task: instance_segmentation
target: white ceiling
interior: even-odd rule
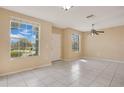
[[[91,28],[91,24],[93,23],[97,24],[95,26],[96,29],[101,29],[111,27],[122,25],[124,25],[124,7],[122,6],[75,6],[71,8],[68,12],[66,12],[59,6],[6,6],[2,7],[4,8],[21,13],[34,17],[42,19],[48,21],[52,22],[54,26],[60,27],[62,28],[66,28],[68,27],[76,29],[82,31],[89,31]],[[91,14],[93,14],[96,16],[92,18],[90,19],[88,19],[85,17]]]

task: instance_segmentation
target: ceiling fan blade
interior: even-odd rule
[[[104,31],[95,31],[99,33],[104,33]]]
[[[100,35],[99,34],[96,30],[95,33],[96,35]]]

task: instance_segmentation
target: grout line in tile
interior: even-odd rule
[[[110,63],[100,72],[99,73],[93,81],[92,79],[92,81],[89,85],[89,86],[101,75],[105,70],[105,69],[109,67]]]
[[[28,85],[23,77],[22,78],[22,79],[24,82],[27,88]],[[21,76],[22,76],[22,75],[21,74]]]
[[[32,71],[31,71],[34,76],[38,79],[39,77]],[[43,85],[47,86],[43,83],[42,81]],[[44,76],[44,78],[45,78],[45,77]],[[39,87],[40,87],[40,86],[39,85]]]
[[[22,79],[24,82],[26,86],[27,88],[28,86],[28,84],[27,84],[25,79],[23,77],[21,73],[20,73],[22,77]],[[31,71],[31,70],[30,69],[30,71]]]
[[[119,64],[117,64],[117,66],[115,70],[111,80],[109,84],[109,87],[111,87],[112,82],[116,74],[117,70],[119,66]]]
[[[8,86],[8,74],[7,76],[7,88]]]

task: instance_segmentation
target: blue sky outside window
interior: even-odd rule
[[[15,37],[16,39],[16,37],[19,38],[25,38],[30,41],[32,42],[33,41],[34,43],[35,39],[36,33],[37,32],[33,31],[32,27],[33,29],[32,25],[21,24],[20,27],[21,28],[11,28],[11,36]]]

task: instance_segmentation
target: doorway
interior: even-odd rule
[[[52,52],[51,57],[52,61],[62,60],[61,59],[61,34],[53,33],[52,36],[52,42],[51,40],[52,46]]]

